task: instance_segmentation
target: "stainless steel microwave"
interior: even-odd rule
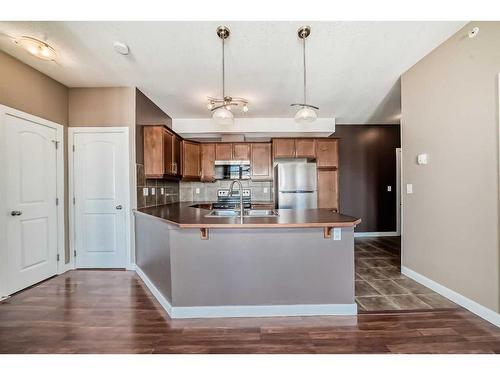
[[[248,179],[250,179],[250,160],[215,160],[215,179],[220,180]]]

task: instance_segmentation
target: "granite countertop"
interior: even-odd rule
[[[330,209],[321,208],[317,209],[283,209],[277,210],[280,216],[274,217],[244,217],[242,224],[239,217],[205,217],[210,211],[206,209],[190,207],[194,205],[208,204],[211,202],[179,202],[153,207],[142,208],[134,211],[137,214],[145,214],[155,217],[182,228],[236,228],[293,227],[300,228],[307,227],[311,228],[318,227],[353,227],[360,223],[361,219],[348,216],[337,213]],[[262,202],[252,202],[261,204]]]

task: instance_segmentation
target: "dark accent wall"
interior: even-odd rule
[[[340,138],[339,154],[340,158],[340,210],[344,214],[362,218],[362,223],[356,228],[356,232],[389,232],[396,231],[396,153],[395,149],[400,147],[400,125],[337,125],[334,136]],[[393,191],[387,192],[387,186],[391,186]]]

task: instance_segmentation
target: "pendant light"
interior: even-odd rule
[[[226,96],[225,87],[225,40],[230,36],[230,30],[225,26],[219,26],[217,29],[217,35],[222,41],[222,98],[218,98],[208,97],[207,107],[212,113],[212,117],[215,123],[219,125],[232,125],[234,122],[234,116],[231,108],[241,105],[243,113],[248,111],[248,100],[241,98],[235,98],[230,96]]]
[[[298,29],[298,37],[302,39],[303,45],[303,103],[295,103],[290,106],[299,106],[300,108],[296,113],[294,119],[297,123],[307,123],[315,121],[317,117],[316,111],[314,110],[319,110],[319,108],[313,105],[307,104],[306,79],[306,54],[305,45],[306,39],[310,34],[311,30],[310,26],[303,26]]]

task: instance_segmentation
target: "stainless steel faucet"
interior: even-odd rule
[[[229,188],[229,195],[232,196],[233,196],[233,187],[235,183],[238,183],[239,187],[240,197],[240,222],[243,223],[243,210],[244,212],[243,205],[243,190],[241,182],[238,180],[233,180]]]

